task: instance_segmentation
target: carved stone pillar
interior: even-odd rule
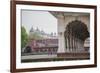
[[[62,13],[58,13],[57,15],[58,23],[58,30],[59,28],[58,33],[58,40],[59,38],[58,45],[58,52],[56,53],[65,53],[66,52],[65,41],[64,34],[65,28],[64,23],[65,25],[64,18],[64,17]]]

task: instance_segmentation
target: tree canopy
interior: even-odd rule
[[[28,39],[28,35],[24,26],[22,26],[21,29],[21,48],[25,47],[25,46],[27,43]]]

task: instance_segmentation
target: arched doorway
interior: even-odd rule
[[[31,53],[32,52],[32,48],[29,46],[27,46],[24,51],[26,53]]]
[[[89,34],[86,24],[83,23],[83,22],[76,20],[74,21],[73,21],[69,23],[68,24],[65,29],[64,35],[65,39],[65,42],[66,50],[72,51],[75,52],[73,51],[82,52],[84,49],[84,41],[87,40],[85,39],[89,37]]]

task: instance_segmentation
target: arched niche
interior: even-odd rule
[[[71,22],[67,24],[67,25],[64,32],[65,44],[67,50],[73,51],[77,51],[82,52],[84,49],[84,41],[87,40],[85,39],[89,37],[89,32],[87,27],[86,24],[81,21],[77,20],[75,20]]]

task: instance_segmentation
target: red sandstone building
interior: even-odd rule
[[[58,39],[43,39],[41,40],[31,40],[27,45],[24,51],[24,52],[28,53],[41,54],[53,54],[57,53],[58,45]]]

